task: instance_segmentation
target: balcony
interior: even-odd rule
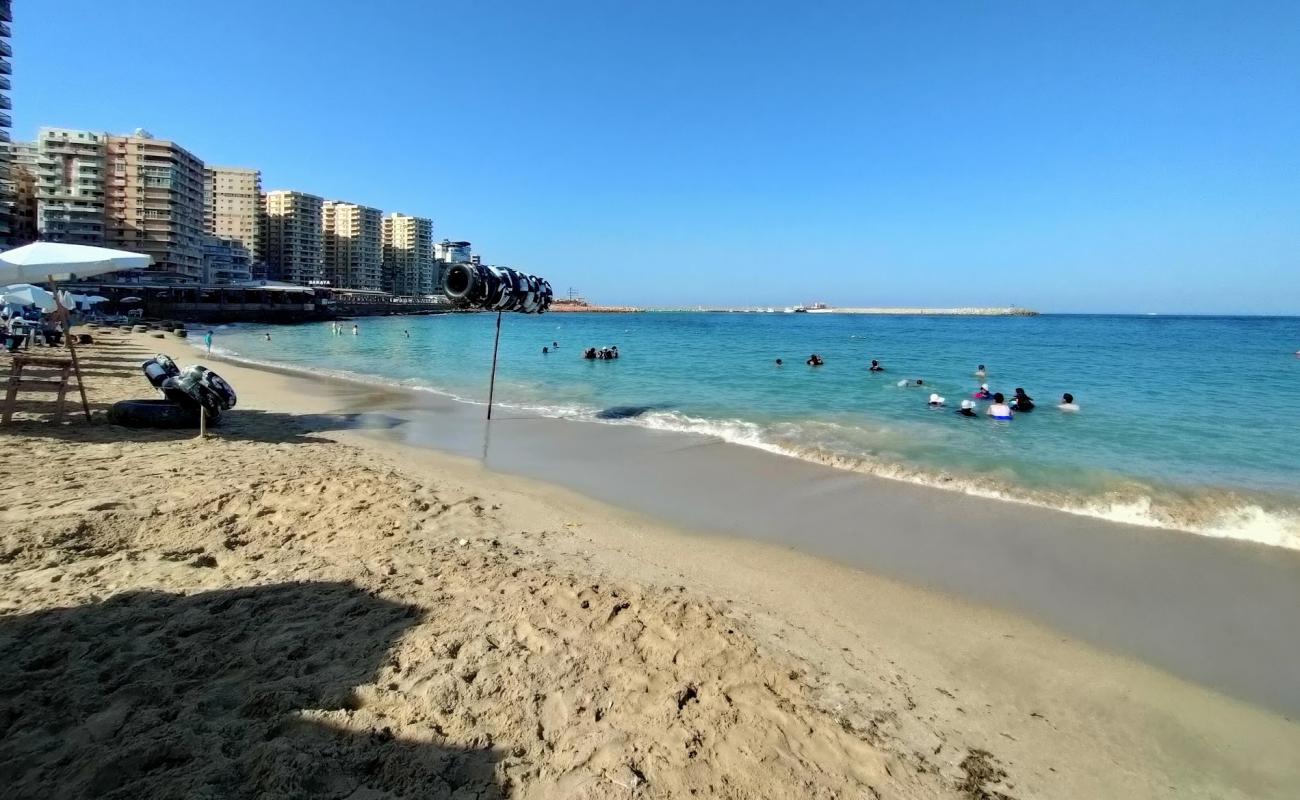
[[[4,113],[0,113],[0,127],[6,128],[10,128],[12,125],[12,121],[10,115]]]
[[[12,57],[12,49],[10,44],[2,38],[0,38],[0,55],[7,57]]]
[[[12,75],[12,68],[9,62],[4,60],[5,59],[0,58],[0,75]]]
[[[8,110],[12,108],[11,100],[6,96],[0,94],[0,109]]]
[[[0,76],[0,91],[7,91],[12,89],[11,82],[8,77]]]
[[[12,32],[8,24],[0,21],[0,37],[11,38],[12,36]]]

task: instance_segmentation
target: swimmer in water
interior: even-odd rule
[[[1057,406],[1061,411],[1072,412],[1076,412],[1080,410],[1080,406],[1076,403],[1072,394],[1067,392],[1063,394],[1061,403]]]
[[[946,399],[936,393],[931,393],[928,402],[929,407],[934,408],[938,408],[943,406]]]
[[[818,354],[814,353],[807,359],[806,364],[810,366],[821,366],[825,363],[823,360]]]
[[[356,323],[353,326],[353,335],[359,335],[359,327]]]
[[[976,417],[978,416],[974,409],[975,405],[973,401],[969,399],[964,399],[961,403],[961,407],[954,412],[958,414],[967,417]]]
[[[1000,393],[995,393],[992,398],[993,402],[986,410],[987,415],[991,417],[995,420],[1004,421],[1008,421],[1012,420],[1012,409],[1004,401],[1004,396]]]
[[[982,383],[978,391],[974,393],[974,398],[986,400],[993,398],[993,394],[989,391],[989,387],[987,383]]]
[[[268,333],[265,333],[265,341],[270,342],[272,339],[271,335],[268,331]]]
[[[870,366],[869,371],[874,372],[881,372],[885,371],[884,367],[879,364],[878,360],[873,359]]]
[[[543,355],[544,354],[549,354],[549,348],[545,345],[542,350]]]
[[[558,349],[559,346],[557,341],[553,341],[551,348]]]
[[[1033,400],[1024,392],[1023,388],[1017,387],[1015,390],[1015,395],[1012,400],[1012,406],[1016,411],[1025,412],[1033,411],[1034,405]]]
[[[923,379],[919,378],[915,380],[915,385],[919,386],[924,385]]]
[[[783,366],[783,361],[780,357],[775,360],[775,365],[778,366]]]
[[[404,330],[405,339],[406,338],[410,338],[409,330]]]
[[[977,378],[982,378],[986,377],[986,369],[984,364],[979,364],[974,374]]]

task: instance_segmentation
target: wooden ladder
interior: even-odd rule
[[[57,392],[55,418],[56,422],[61,422],[64,416],[66,396],[69,388],[69,380],[74,369],[73,358],[67,358],[14,354],[0,421],[6,424],[10,423],[16,406],[19,392],[50,391]],[[24,369],[28,367],[35,367],[42,370],[37,376],[24,377]],[[81,392],[84,404],[84,390],[78,378],[77,387]]]

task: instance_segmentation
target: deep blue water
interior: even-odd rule
[[[1135,317],[1131,316],[928,317],[793,314],[642,313],[506,316],[502,332],[496,401],[539,413],[702,432],[844,467],[1106,516],[1300,546],[1300,318]],[[217,330],[217,348],[245,358],[436,389],[470,401],[486,400],[495,316],[479,314],[358,319],[360,334],[332,335],[330,323],[290,327],[234,326]],[[952,410],[980,384],[974,369],[982,362],[994,392],[1024,387],[1040,406],[1008,423],[958,417]],[[583,361],[582,348],[612,344],[623,354],[618,361]],[[1056,410],[1061,393],[1069,391],[1083,409],[1075,415]],[[930,391],[946,397],[946,409],[927,407]],[[896,381],[920,377],[924,388],[899,388]],[[888,370],[874,375],[865,369],[874,357]],[[811,368],[803,363],[815,351],[826,366]],[[561,347],[546,356],[540,351],[555,340]]]

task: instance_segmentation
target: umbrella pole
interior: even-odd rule
[[[490,382],[489,399],[487,411],[487,420],[491,421],[493,404],[495,381],[501,324],[502,312],[499,311],[496,323],[496,332],[495,336],[493,358]]]
[[[64,329],[65,342],[69,350],[86,421],[90,424],[91,416],[82,376],[79,366],[79,362],[68,316],[68,310],[63,305],[59,297],[59,289],[53,275],[48,275],[49,280],[54,295],[59,321],[64,324]]]

